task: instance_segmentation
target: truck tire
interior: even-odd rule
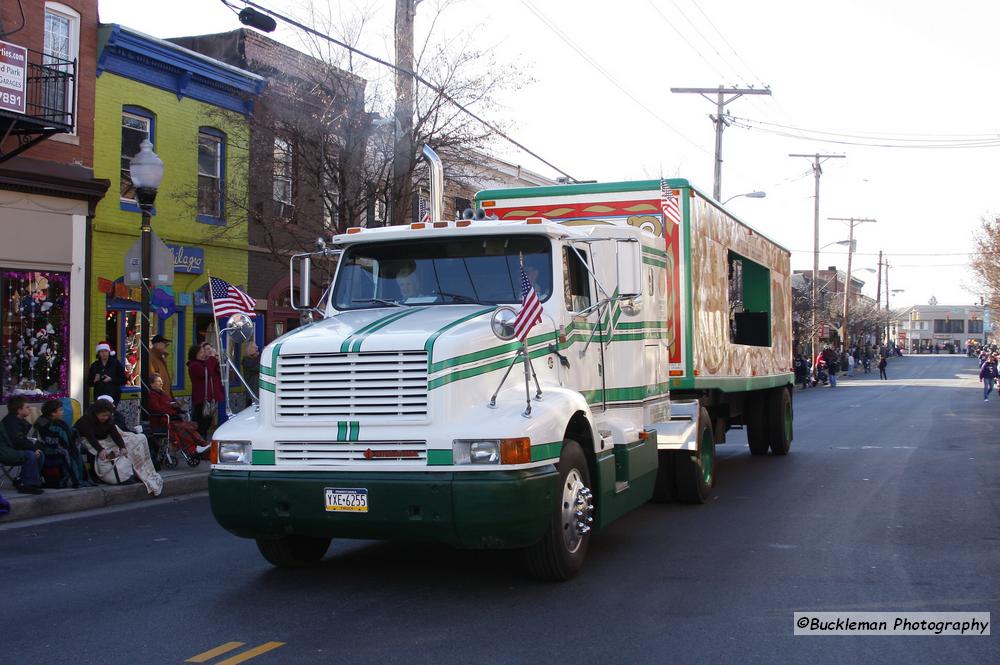
[[[687,451],[677,451],[674,462],[677,491],[679,500],[686,503],[702,504],[706,501],[715,482],[715,446],[711,423],[707,410],[702,408],[699,415],[697,456],[692,458]]]
[[[770,448],[773,455],[787,455],[790,449],[793,435],[793,416],[791,396],[788,390],[784,388],[774,389],[768,396],[767,403],[767,414]]]
[[[660,503],[674,502],[677,498],[677,487],[674,467],[675,455],[675,451],[669,450],[660,450],[658,453],[658,464],[657,475],[654,487],[653,498],[653,502]]]
[[[331,542],[331,538],[318,538],[302,536],[285,536],[277,539],[269,539],[257,538],[256,542],[260,552],[269,563],[280,568],[302,568],[316,565],[323,557],[327,551]]]
[[[593,522],[594,498],[591,489],[588,464],[580,445],[572,439],[564,439],[558,467],[561,482],[560,490],[554,498],[553,512],[549,527],[539,542],[525,549],[525,562],[531,575],[544,581],[565,581],[576,575],[582,567],[588,550]]]
[[[769,448],[768,407],[769,402],[766,394],[749,393],[744,404],[744,423],[746,428],[749,447],[752,455],[766,455]]]

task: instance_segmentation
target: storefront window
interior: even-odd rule
[[[2,334],[2,349],[0,353],[0,388],[3,398],[16,394],[22,394],[34,400],[65,396],[68,392],[69,316],[69,277],[67,273],[40,272],[0,271],[0,292],[2,296],[0,327]]]
[[[106,340],[116,353],[116,358],[124,365],[126,380],[124,388],[140,388],[139,367],[139,357],[141,329],[141,317],[139,311],[119,310],[108,310],[106,316]]]

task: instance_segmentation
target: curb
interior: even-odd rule
[[[9,514],[0,518],[0,524],[8,523],[48,516],[83,511],[141,501],[154,501],[161,498],[183,495],[208,490],[208,464],[204,471],[193,471],[163,476],[163,488],[160,497],[154,498],[148,496],[145,486],[141,483],[121,486],[106,485],[90,488],[55,490],[47,490],[43,495],[25,495],[15,494],[4,497],[11,503],[11,510]]]

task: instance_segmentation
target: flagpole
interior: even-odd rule
[[[223,359],[227,361],[225,364],[220,360],[220,376],[224,391],[224,398],[222,404],[218,408],[228,409],[229,392],[228,381],[229,370],[228,361],[228,351],[222,346],[221,328],[219,323],[215,305],[214,295],[212,291],[211,275],[209,270],[206,270],[209,280],[209,293],[213,316],[217,341],[217,346]],[[228,418],[228,411],[222,414]]]

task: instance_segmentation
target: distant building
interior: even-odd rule
[[[912,353],[926,353],[936,346],[945,351],[964,352],[970,342],[984,343],[990,332],[987,310],[981,306],[964,305],[960,306],[934,305],[918,305],[901,310],[890,324],[890,338],[906,351]]]
[[[820,345],[839,342],[843,315],[843,303],[847,279],[846,272],[831,266],[817,272],[817,313],[818,337]],[[801,344],[808,345],[810,335],[808,329],[811,322],[812,270],[794,270],[791,279],[793,295],[793,336],[797,347]],[[877,336],[873,331],[864,331],[862,339],[857,339],[859,315],[875,306],[875,301],[861,292],[866,282],[852,275],[848,289],[851,326],[851,343],[874,344]]]

